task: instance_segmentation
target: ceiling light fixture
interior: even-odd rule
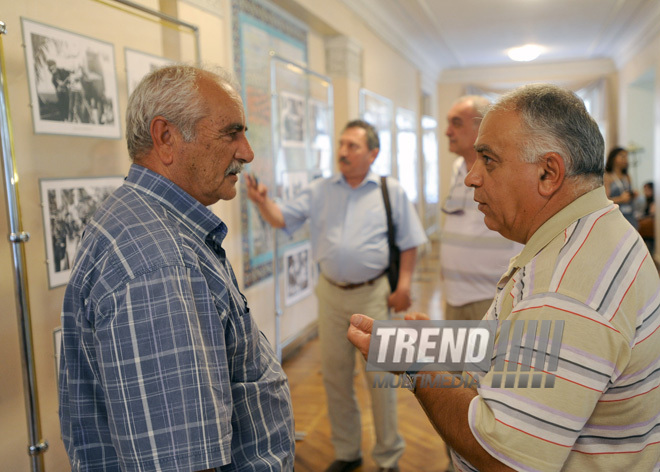
[[[515,61],[522,61],[526,62],[534,60],[543,52],[545,51],[545,48],[541,46],[533,44],[528,44],[523,46],[509,49],[507,53],[510,58]]]

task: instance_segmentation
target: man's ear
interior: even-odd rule
[[[172,164],[175,154],[175,147],[178,136],[178,132],[174,126],[165,118],[159,115],[152,120],[150,126],[150,132],[153,144],[153,149],[161,164],[167,166]]]
[[[379,148],[375,148],[369,151],[371,162],[372,163],[374,162],[378,155],[380,150]]]
[[[546,154],[542,157],[538,167],[539,177],[539,194],[545,197],[551,197],[561,186],[565,178],[565,168],[564,161],[561,155],[555,152],[551,152]]]

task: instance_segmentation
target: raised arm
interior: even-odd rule
[[[245,174],[245,178],[248,198],[256,205],[263,218],[272,226],[278,228],[283,228],[285,224],[284,218],[282,212],[277,204],[273,200],[268,197],[268,189],[263,183],[259,183],[255,178],[248,174]]]

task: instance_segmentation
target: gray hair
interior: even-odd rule
[[[480,125],[481,121],[490,108],[491,102],[485,97],[478,95],[464,95],[457,99],[454,103],[454,105],[462,103],[469,102],[475,114],[478,118],[474,123],[477,128]]]
[[[491,107],[490,112],[499,111],[513,111],[519,114],[525,134],[525,140],[521,144],[523,161],[535,163],[548,152],[556,152],[563,157],[567,177],[581,176],[589,188],[594,188],[602,184],[604,169],[604,140],[596,122],[588,113],[583,102],[575,93],[557,86],[548,84],[525,85],[504,95],[496,104]]]
[[[133,161],[143,157],[153,146],[150,130],[152,120],[157,116],[163,116],[179,130],[185,142],[190,142],[196,137],[196,123],[209,113],[203,97],[198,93],[198,78],[203,75],[211,77],[224,87],[233,89],[238,93],[239,87],[232,73],[220,68],[200,68],[182,64],[177,64],[156,69],[143,78],[129,98],[126,115],[126,136],[129,155]]]
[[[343,129],[342,132],[350,128],[361,128],[365,130],[366,134],[368,150],[372,150],[380,147],[380,143],[378,133],[374,126],[367,122],[363,120],[357,119],[348,122]]]

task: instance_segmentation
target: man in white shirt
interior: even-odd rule
[[[486,98],[478,96],[463,96],[457,100],[448,112],[446,135],[449,139],[449,150],[459,156],[454,163],[450,191],[441,208],[445,216],[441,237],[441,266],[443,281],[443,293],[446,298],[445,320],[480,320],[487,311],[493,299],[495,287],[502,273],[507,269],[510,258],[520,251],[522,246],[506,239],[498,233],[487,228],[483,216],[474,200],[474,189],[463,184],[465,177],[477,159],[477,155],[474,145],[482,118],[490,104]]]

